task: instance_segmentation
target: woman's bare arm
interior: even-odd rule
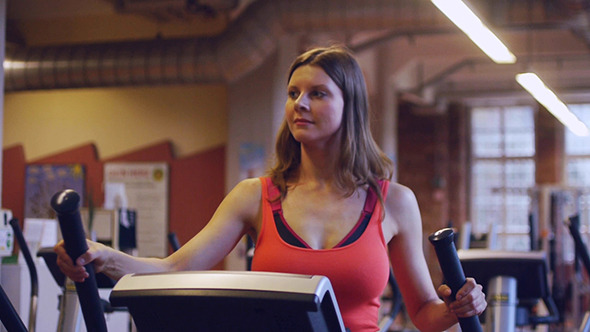
[[[439,297],[448,297],[451,291],[445,286],[440,287],[438,294],[433,285],[424,255],[423,246],[425,242],[423,236],[421,217],[417,201],[413,192],[408,188],[392,182],[386,203],[386,212],[390,217],[385,221],[395,223],[396,234],[389,243],[390,258],[396,279],[400,286],[406,307],[413,322],[421,331],[442,331],[457,323],[457,314],[461,316],[480,314],[485,308],[485,299],[479,285],[472,279],[458,292],[456,301],[447,305]]]
[[[244,234],[252,230],[256,219],[260,216],[261,198],[261,182],[257,179],[249,179],[241,182],[226,196],[207,225],[187,243],[173,254],[165,258],[152,258],[132,256],[95,242],[88,241],[89,250],[78,258],[75,265],[66,253],[62,241],[53,248],[58,255],[57,263],[61,270],[71,279],[80,282],[89,276],[83,266],[90,262],[94,263],[96,272],[102,272],[116,280],[126,274],[188,270],[206,270],[212,267],[229,253]]]

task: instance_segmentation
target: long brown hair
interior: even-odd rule
[[[367,91],[363,74],[356,60],[350,51],[342,46],[331,46],[324,48],[314,48],[298,56],[290,67],[287,83],[289,82],[294,71],[301,66],[310,65],[317,66],[323,69],[343,92],[344,106],[340,153],[338,157],[336,173],[336,185],[344,192],[347,197],[353,194],[359,186],[367,185],[377,192],[383,204],[380,188],[378,184],[379,180],[390,180],[393,174],[393,163],[381,150],[374,140],[370,128],[370,118]],[[279,188],[282,196],[286,196],[288,189],[288,182],[296,177],[301,161],[301,152],[300,143],[294,139],[284,118],[279,131],[275,147],[276,151],[276,162],[269,172],[272,180]]]

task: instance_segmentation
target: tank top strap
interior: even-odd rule
[[[281,205],[280,194],[279,188],[273,183],[269,177],[266,177],[265,179],[267,195],[270,204],[273,212],[273,214],[278,211],[282,209]]]
[[[363,210],[364,215],[365,214],[372,214],[374,210],[376,203],[378,200],[378,196],[376,192],[370,187],[369,187]],[[381,191],[384,198],[385,198],[386,193],[384,191],[384,183],[387,181],[379,180],[378,183],[381,188]]]
[[[388,193],[390,181],[388,180],[379,180],[378,182],[381,188],[381,191],[383,199],[384,201],[386,198]]]

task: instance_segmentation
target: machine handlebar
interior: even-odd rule
[[[67,189],[57,193],[51,198],[51,206],[56,212],[64,242],[65,249],[71,259],[75,262],[77,258],[88,250],[85,233],[82,223],[79,210],[80,204],[80,196],[73,190]],[[85,267],[89,275],[87,279],[80,283],[76,282],[75,285],[88,332],[106,332],[107,330],[103,307],[99,296],[96,278],[93,263],[88,263]]]
[[[464,272],[459,260],[454,242],[454,231],[450,228],[445,228],[435,232],[429,236],[429,240],[434,247],[446,284],[451,288],[451,299],[454,300],[457,292],[466,282]],[[459,318],[459,322],[462,332],[482,332],[482,328],[478,316],[471,316],[473,317]]]

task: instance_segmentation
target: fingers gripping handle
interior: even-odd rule
[[[454,300],[457,292],[466,282],[465,276],[457,254],[454,242],[454,233],[452,229],[448,228],[444,228],[434,233],[429,236],[429,240],[433,245],[446,283],[452,290],[451,299]],[[463,332],[482,332],[481,325],[477,316],[471,316],[473,317],[459,318],[459,323]]]
[[[80,202],[80,196],[73,190],[67,189],[54,195],[51,200],[51,206],[56,212],[64,242],[65,249],[71,259],[75,262],[77,258],[88,250],[85,233],[82,224],[79,210]],[[96,279],[94,272],[94,267],[91,263],[84,266],[90,276],[85,281],[80,283],[76,282],[75,284],[87,330],[93,332],[105,332],[107,331],[104,313],[98,291]]]
[[[454,244],[454,235],[452,229],[446,228],[433,233],[429,238],[430,242],[434,245],[438,260],[445,279],[445,283],[450,287],[452,291],[451,298],[454,300],[457,291],[462,287],[466,280],[464,273],[459,261]]]

